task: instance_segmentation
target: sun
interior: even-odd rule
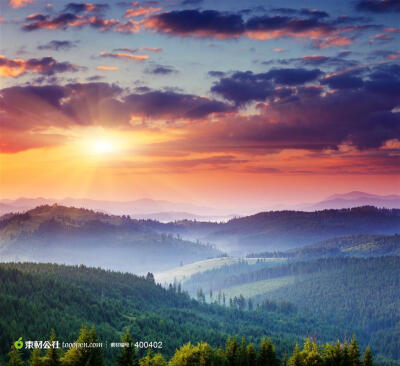
[[[116,148],[115,143],[112,141],[108,139],[97,139],[99,140],[95,140],[91,141],[90,145],[91,150],[93,153],[102,155],[105,154],[109,154],[115,152]]]

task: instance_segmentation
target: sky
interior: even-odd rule
[[[379,194],[400,194],[400,0],[266,1],[188,0],[81,2],[41,0],[0,0],[0,197],[82,197],[123,201],[146,197],[233,209],[293,205],[320,200],[332,194],[359,190]]]

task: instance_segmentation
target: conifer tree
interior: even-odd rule
[[[21,352],[12,345],[11,348],[11,350],[8,355],[9,355],[9,361],[7,365],[10,366],[23,366],[24,363],[21,356]]]
[[[245,337],[242,337],[241,342],[240,351],[240,355],[239,360],[240,366],[248,366],[248,357],[246,344]]]
[[[254,345],[255,344],[250,343],[247,347],[247,348],[248,366],[256,366],[257,364],[257,360],[256,351]]]
[[[61,360],[63,365],[72,366],[103,366],[104,361],[103,356],[102,349],[98,347],[89,348],[81,347],[76,347],[69,349]],[[97,335],[94,326],[90,331],[88,326],[84,325],[81,329],[80,334],[75,343],[98,343]]]
[[[267,341],[264,337],[261,342],[259,351],[257,359],[257,366],[277,366],[281,365],[279,360],[276,356],[275,350],[270,338],[267,339]]]
[[[31,356],[29,360],[29,366],[43,366],[43,364],[41,356],[41,350],[37,348],[32,350]]]
[[[53,343],[56,339],[55,331],[52,329],[49,341],[50,345],[50,347],[47,351],[43,359],[43,366],[60,366],[61,363],[59,354],[58,349],[53,347]]]
[[[363,361],[363,366],[373,366],[373,359],[372,354],[369,346],[365,350]]]
[[[123,348],[120,355],[118,356],[117,360],[117,364],[120,366],[137,366],[140,364],[139,363],[135,348],[132,345],[133,340],[130,334],[129,330],[127,330],[121,339],[122,343],[129,343],[129,346]]]
[[[228,338],[226,345],[225,352],[228,364],[228,366],[240,366],[240,349],[239,344],[237,341],[236,337],[232,338]]]
[[[351,365],[352,366],[361,366],[360,355],[360,353],[357,341],[355,336],[353,336],[350,345],[348,349],[348,354]]]
[[[90,357],[89,362],[87,366],[103,366],[104,362],[104,360],[102,348],[98,347],[95,347],[90,349]],[[90,332],[90,338],[92,343],[98,343],[99,341],[95,328],[95,326],[93,326]]]
[[[303,362],[301,356],[298,344],[296,344],[292,355],[289,360],[288,365],[291,366],[303,366]]]
[[[139,362],[140,366],[166,366],[166,362],[164,358],[161,353],[154,354],[150,348],[146,356],[142,358]]]

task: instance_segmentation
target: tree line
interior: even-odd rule
[[[282,359],[278,358],[275,347],[270,338],[263,338],[257,348],[253,343],[247,343],[244,336],[239,342],[237,336],[228,338],[224,347],[214,348],[205,342],[200,342],[194,345],[189,342],[180,347],[168,361],[161,353],[155,353],[150,349],[142,358],[134,346],[132,337],[128,328],[121,339],[121,343],[125,344],[110,364],[117,366],[374,366],[372,351],[367,347],[362,355],[355,336],[348,342],[340,343],[317,344],[314,340],[307,338],[301,348],[297,343],[291,355],[284,354]],[[9,353],[7,366],[105,366],[106,362],[101,347],[85,348],[73,347],[65,351],[51,347],[42,352],[41,349],[36,348],[31,351],[27,360],[24,360],[23,352],[12,345]],[[98,343],[99,339],[94,326],[83,325],[76,343]],[[49,345],[57,339],[53,329],[49,339]]]

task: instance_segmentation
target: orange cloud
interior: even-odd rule
[[[14,78],[22,75],[28,71],[35,73],[39,73],[45,75],[52,75],[57,72],[78,71],[78,67],[67,62],[58,62],[51,57],[46,57],[39,59],[29,59],[25,60],[21,59],[7,59],[4,55],[0,55],[0,77],[12,77]]]
[[[138,7],[136,8],[129,9],[124,13],[124,17],[126,18],[135,17],[147,16],[155,12],[157,12],[161,10],[163,8],[157,8],[147,7],[149,8],[143,7]]]
[[[98,70],[107,71],[115,71],[119,69],[117,68],[119,67],[115,66],[100,65],[98,66],[97,67]]]
[[[29,4],[33,3],[33,0],[9,0],[8,2],[10,7],[14,8],[18,8],[27,6]]]
[[[116,52],[118,53],[106,52],[101,52],[100,55],[101,57],[118,58],[126,59],[131,60],[137,61],[141,62],[148,59],[150,57],[147,55],[136,55],[128,53]]]

